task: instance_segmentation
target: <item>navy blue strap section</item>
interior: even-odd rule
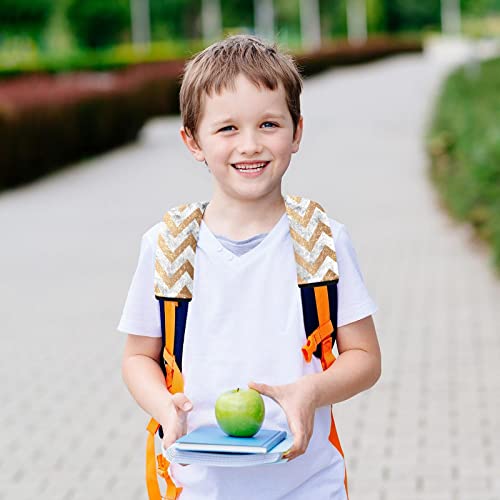
[[[314,287],[300,287],[302,306],[305,329],[305,336],[306,338],[318,328],[319,324],[315,296],[314,291]],[[327,285],[331,320],[334,327],[334,331],[332,334],[332,345],[335,344],[337,325],[338,301],[337,282],[332,282]],[[321,346],[319,345],[314,353],[317,358],[321,359]]]
[[[179,301],[176,310],[175,332],[174,345],[174,353],[175,359],[180,370],[182,373],[182,361],[184,337],[189,303],[188,301]],[[158,299],[160,312],[162,339],[162,353],[164,348],[166,340],[165,339],[165,328],[164,299]],[[164,367],[162,362],[162,369],[165,373]]]
[[[163,353],[163,351],[165,344],[166,340],[165,339],[165,320],[164,307],[164,303],[165,301],[161,299],[158,299],[159,309],[160,318],[161,324],[162,340],[162,344],[161,353]],[[166,375],[166,370],[163,362],[161,362],[160,365],[164,375]]]
[[[176,310],[175,332],[174,345],[174,353],[175,359],[179,368],[182,373],[182,361],[183,347],[186,323],[189,301],[179,301]],[[165,319],[164,306],[165,300],[160,298],[158,300],[161,325],[162,339],[162,346],[161,350],[162,354],[165,346]],[[166,375],[166,369],[163,361],[160,365],[164,375]],[[161,440],[163,437],[163,430],[160,425],[158,433]]]
[[[187,301],[179,301],[176,310],[175,335],[174,342],[174,354],[178,367],[182,373],[182,368],[183,348],[186,324],[189,302]]]

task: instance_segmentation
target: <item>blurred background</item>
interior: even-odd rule
[[[332,217],[346,224],[354,242],[367,285],[379,307],[376,319],[384,360],[383,377],[374,389],[336,407],[351,485],[351,500],[500,500],[500,335],[500,0],[0,0],[0,351],[4,357],[0,367],[0,500],[38,498],[57,500],[146,498],[143,478],[146,416],[133,402],[120,379],[120,359],[124,338],[115,331],[136,263],[141,235],[172,205],[210,198],[210,175],[191,158],[179,139],[178,91],[185,60],[214,41],[233,33],[254,33],[276,43],[295,58],[306,79],[302,103],[305,120],[304,141],[285,178],[285,191],[319,200]]]

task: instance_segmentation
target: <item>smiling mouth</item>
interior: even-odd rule
[[[248,172],[261,170],[267,166],[270,162],[271,161],[267,161],[263,162],[256,162],[245,164],[246,163],[232,164],[230,165],[237,170],[242,171],[248,171]]]

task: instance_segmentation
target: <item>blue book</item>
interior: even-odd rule
[[[287,433],[284,431],[267,429],[261,429],[252,437],[234,437],[226,435],[218,426],[201,426],[177,440],[174,446],[178,450],[187,451],[208,452],[225,453],[266,454],[287,437]]]

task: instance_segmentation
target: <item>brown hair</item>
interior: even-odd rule
[[[184,128],[195,138],[200,118],[203,98],[205,94],[210,96],[215,91],[218,95],[224,89],[234,89],[235,80],[241,73],[257,86],[263,86],[271,90],[277,89],[280,83],[284,86],[288,108],[292,118],[294,127],[294,135],[300,116],[300,94],[302,90],[302,79],[299,71],[292,57],[279,51],[275,45],[270,45],[255,36],[245,35],[235,35],[213,44],[196,55],[186,63],[180,91],[180,107]]]

